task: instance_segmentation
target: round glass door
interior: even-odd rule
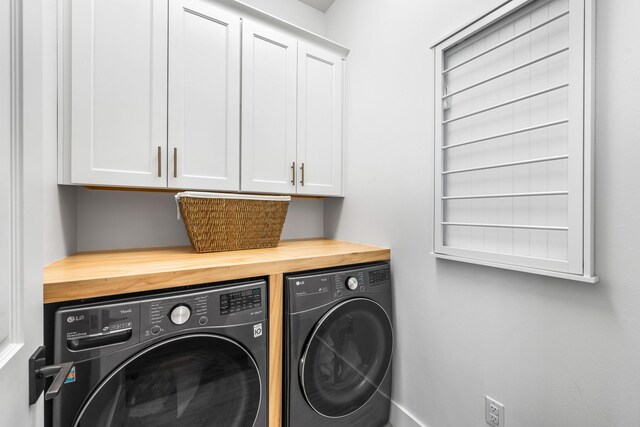
[[[316,325],[305,347],[300,364],[301,385],[306,399],[316,412],[328,417],[342,417],[354,412],[371,399],[377,391],[385,377],[391,361],[393,348],[393,335],[391,321],[382,307],[373,301],[362,298],[348,300],[331,309]]]
[[[254,425],[261,399],[261,382],[258,369],[253,359],[243,347],[224,337],[201,334],[170,339],[160,343],[131,358],[115,370],[90,397],[78,416],[74,425],[84,427],[148,426],[197,427],[250,427]]]

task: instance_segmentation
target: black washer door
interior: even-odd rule
[[[393,348],[393,335],[391,321],[381,306],[370,300],[362,298],[353,298],[333,307],[316,325],[305,347],[300,364],[301,385],[306,399],[316,412],[328,417],[342,417],[354,412],[367,402],[376,393],[386,374],[391,361]]]
[[[195,427],[250,427],[254,425],[261,398],[260,376],[254,360],[242,346],[226,338],[213,335],[199,334],[175,338],[162,342],[131,358],[115,370],[87,400],[74,425],[82,427],[148,426]]]

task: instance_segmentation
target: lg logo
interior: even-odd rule
[[[76,321],[79,321],[84,320],[84,315],[79,315],[81,316],[69,316],[67,317],[67,321],[68,323],[72,323]]]

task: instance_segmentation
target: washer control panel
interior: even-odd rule
[[[168,334],[236,325],[253,324],[262,326],[266,317],[266,283],[263,279],[227,285],[214,285],[197,289],[116,300],[106,302],[58,308],[55,313],[54,348],[55,360],[71,360],[76,361],[90,359],[150,340],[161,339]]]
[[[170,333],[192,328],[211,326],[221,326],[238,323],[246,323],[256,320],[261,320],[265,313],[263,305],[264,281],[213,289],[202,291],[144,300],[140,304],[140,340],[145,341]]]
[[[189,326],[193,323],[193,320],[203,316],[207,316],[209,309],[209,303],[211,296],[211,292],[203,292],[194,294],[160,298],[151,300],[142,301],[140,313],[141,328],[140,335],[141,341],[151,339],[159,335],[177,331]]]
[[[313,274],[291,276],[287,277],[288,295],[288,311],[292,313],[312,309],[342,298],[354,297],[371,293],[383,293],[390,284],[390,274],[389,265],[384,263],[354,269],[338,270]]]
[[[66,340],[67,348],[71,351],[80,351],[127,342],[135,336],[139,313],[139,302],[125,302],[101,306],[99,309],[83,308],[77,308],[61,309],[56,312],[57,322],[59,326],[61,338]]]
[[[262,296],[259,288],[248,289],[226,293],[220,295],[220,314],[223,315],[239,312],[252,309],[256,307],[261,307],[262,303]]]
[[[355,271],[339,272],[334,274],[335,292],[334,290],[333,296],[337,298],[344,296],[356,296],[355,294],[364,292],[368,288],[368,284],[366,280],[367,277],[364,270],[359,270]]]

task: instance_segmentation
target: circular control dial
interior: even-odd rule
[[[346,281],[346,285],[349,290],[356,290],[358,287],[359,283],[356,277],[348,277]]]
[[[191,311],[189,307],[185,305],[177,305],[171,310],[170,314],[170,318],[171,322],[177,325],[181,325],[187,322],[191,315]]]

